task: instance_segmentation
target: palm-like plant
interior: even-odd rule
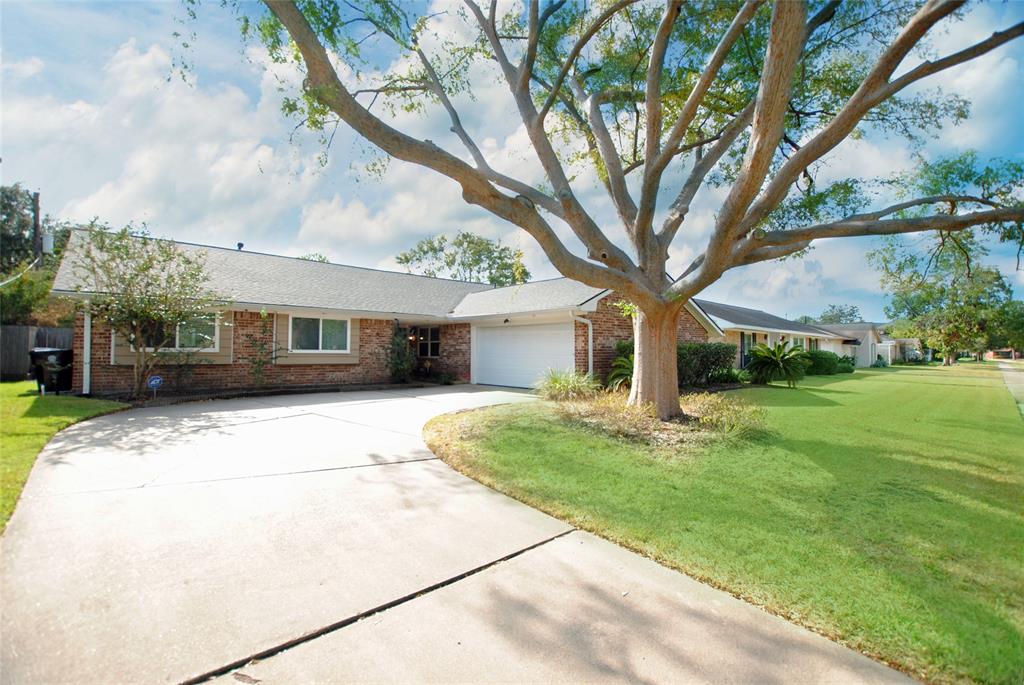
[[[623,385],[630,385],[632,381],[634,362],[634,354],[631,353],[626,355],[620,356],[613,361],[611,370],[607,377],[607,386],[612,390],[618,391]]]
[[[785,380],[790,388],[796,387],[796,383],[804,377],[806,369],[805,354],[802,348],[786,343],[781,342],[772,347],[761,342],[751,349],[751,360],[746,369],[751,375],[752,383],[765,384],[778,380]]]

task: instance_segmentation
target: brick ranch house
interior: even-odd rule
[[[231,304],[176,331],[174,348],[166,351],[168,362],[157,369],[170,390],[180,393],[253,388],[260,374],[265,387],[309,387],[387,383],[386,353],[397,330],[406,336],[421,365],[471,383],[530,388],[548,368],[573,368],[602,377],[610,371],[616,341],[632,338],[632,324],[615,306],[617,294],[563,278],[498,288],[486,285],[179,242],[179,250],[204,253],[210,288]],[[75,322],[73,390],[82,394],[111,395],[129,391],[132,381],[132,348],[103,322],[80,312]],[[720,339],[724,333],[697,303],[689,302],[679,318],[680,341]],[[72,264],[85,236],[74,231],[54,283],[54,294],[89,300],[88,287],[77,281]]]
[[[840,331],[832,330],[821,325],[806,324],[790,320],[759,310],[697,299],[696,303],[725,333],[723,341],[737,346],[736,367],[742,368],[749,364],[753,347],[758,344],[773,346],[779,343],[790,343],[806,350],[825,350],[841,355],[856,356],[857,347],[860,343],[856,338],[851,338]]]

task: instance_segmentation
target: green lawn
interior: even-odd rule
[[[561,422],[545,403],[512,405],[441,417],[427,427],[428,443],[450,463],[479,480],[547,512],[620,543],[932,682],[1024,683],[1024,424],[994,364],[966,363],[954,368],[918,367],[860,370],[855,375],[809,378],[796,391],[778,387],[743,389],[737,393],[767,408],[772,436],[748,442],[721,442],[685,457],[669,459],[637,444],[614,440]]]
[[[35,382],[0,383],[0,530],[4,527],[11,516],[35,459],[42,448],[57,431],[84,419],[116,410],[126,405],[115,402],[62,395],[38,396]]]

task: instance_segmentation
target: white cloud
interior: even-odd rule
[[[45,64],[43,60],[36,56],[32,56],[23,60],[11,62],[3,62],[0,66],[4,80],[10,81],[23,81],[38,75],[43,71]]]
[[[147,221],[155,233],[188,240],[232,244],[249,236],[272,236],[276,248],[287,244],[289,223],[294,232],[294,209],[309,197],[321,177],[314,153],[289,144],[276,89],[263,81],[259,100],[254,103],[238,85],[191,85],[169,78],[172,57],[158,44],[141,50],[133,39],[122,44],[104,66],[100,90],[88,101],[61,102],[51,95],[36,96],[18,91],[4,94],[3,123],[8,142],[5,158],[24,180],[41,188],[46,209],[68,219],[86,221],[95,217],[115,225]]]
[[[1019,39],[997,48],[977,58],[924,79],[906,91],[910,93],[939,88],[946,94],[957,94],[971,101],[971,117],[957,127],[946,127],[933,145],[936,150],[957,150],[996,147],[995,154],[1006,154],[999,141],[1020,141],[1019,115],[1021,91],[1020,85],[1024,80],[1024,72],[1020,64],[1022,51]],[[990,37],[994,31],[1004,29],[1021,20],[1021,2],[1005,3],[979,3],[972,6],[961,21],[948,23],[945,32],[932,38],[932,58],[950,55]],[[918,57],[907,60],[900,73],[917,66],[923,58]],[[1021,149],[1008,151],[1020,154]]]

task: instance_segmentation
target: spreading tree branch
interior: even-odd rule
[[[551,86],[549,94],[537,115],[536,125],[542,126],[547,114],[556,101],[563,82],[574,67],[576,59],[589,42],[606,23],[620,11],[639,0],[619,0],[603,12],[578,39],[564,61],[562,68]]]
[[[650,303],[651,295],[638,285],[631,275],[614,268],[604,267],[573,255],[564,245],[527,197],[515,198],[503,194],[493,187],[484,174],[429,141],[421,141],[398,131],[367,111],[342,84],[322,44],[300,9],[290,0],[265,0],[265,4],[286,29],[297,47],[307,70],[304,88],[309,95],[332,110],[356,132],[393,157],[431,169],[456,181],[462,188],[464,199],[522,228],[535,238],[554,265],[566,275],[594,286],[622,288],[627,295]]]
[[[529,90],[523,91],[518,88],[518,73],[510,64],[508,69],[502,68],[511,92],[536,154],[547,176],[564,211],[564,219],[574,233],[588,249],[588,257],[624,273],[638,273],[635,265],[626,253],[609,239],[581,205],[572,190],[570,183],[554,148],[543,127],[533,126],[538,114]],[[480,8],[471,0],[464,0],[480,26],[496,54],[505,54],[496,33],[490,30]]]
[[[751,236],[737,244],[736,253],[742,253],[747,245],[762,246],[783,246],[826,238],[891,235],[930,231],[958,231],[984,224],[1024,221],[1024,207],[1000,207],[966,214],[939,214],[930,216],[893,219],[862,218],[857,216],[833,222],[813,225],[801,228],[767,232],[763,237]]]

